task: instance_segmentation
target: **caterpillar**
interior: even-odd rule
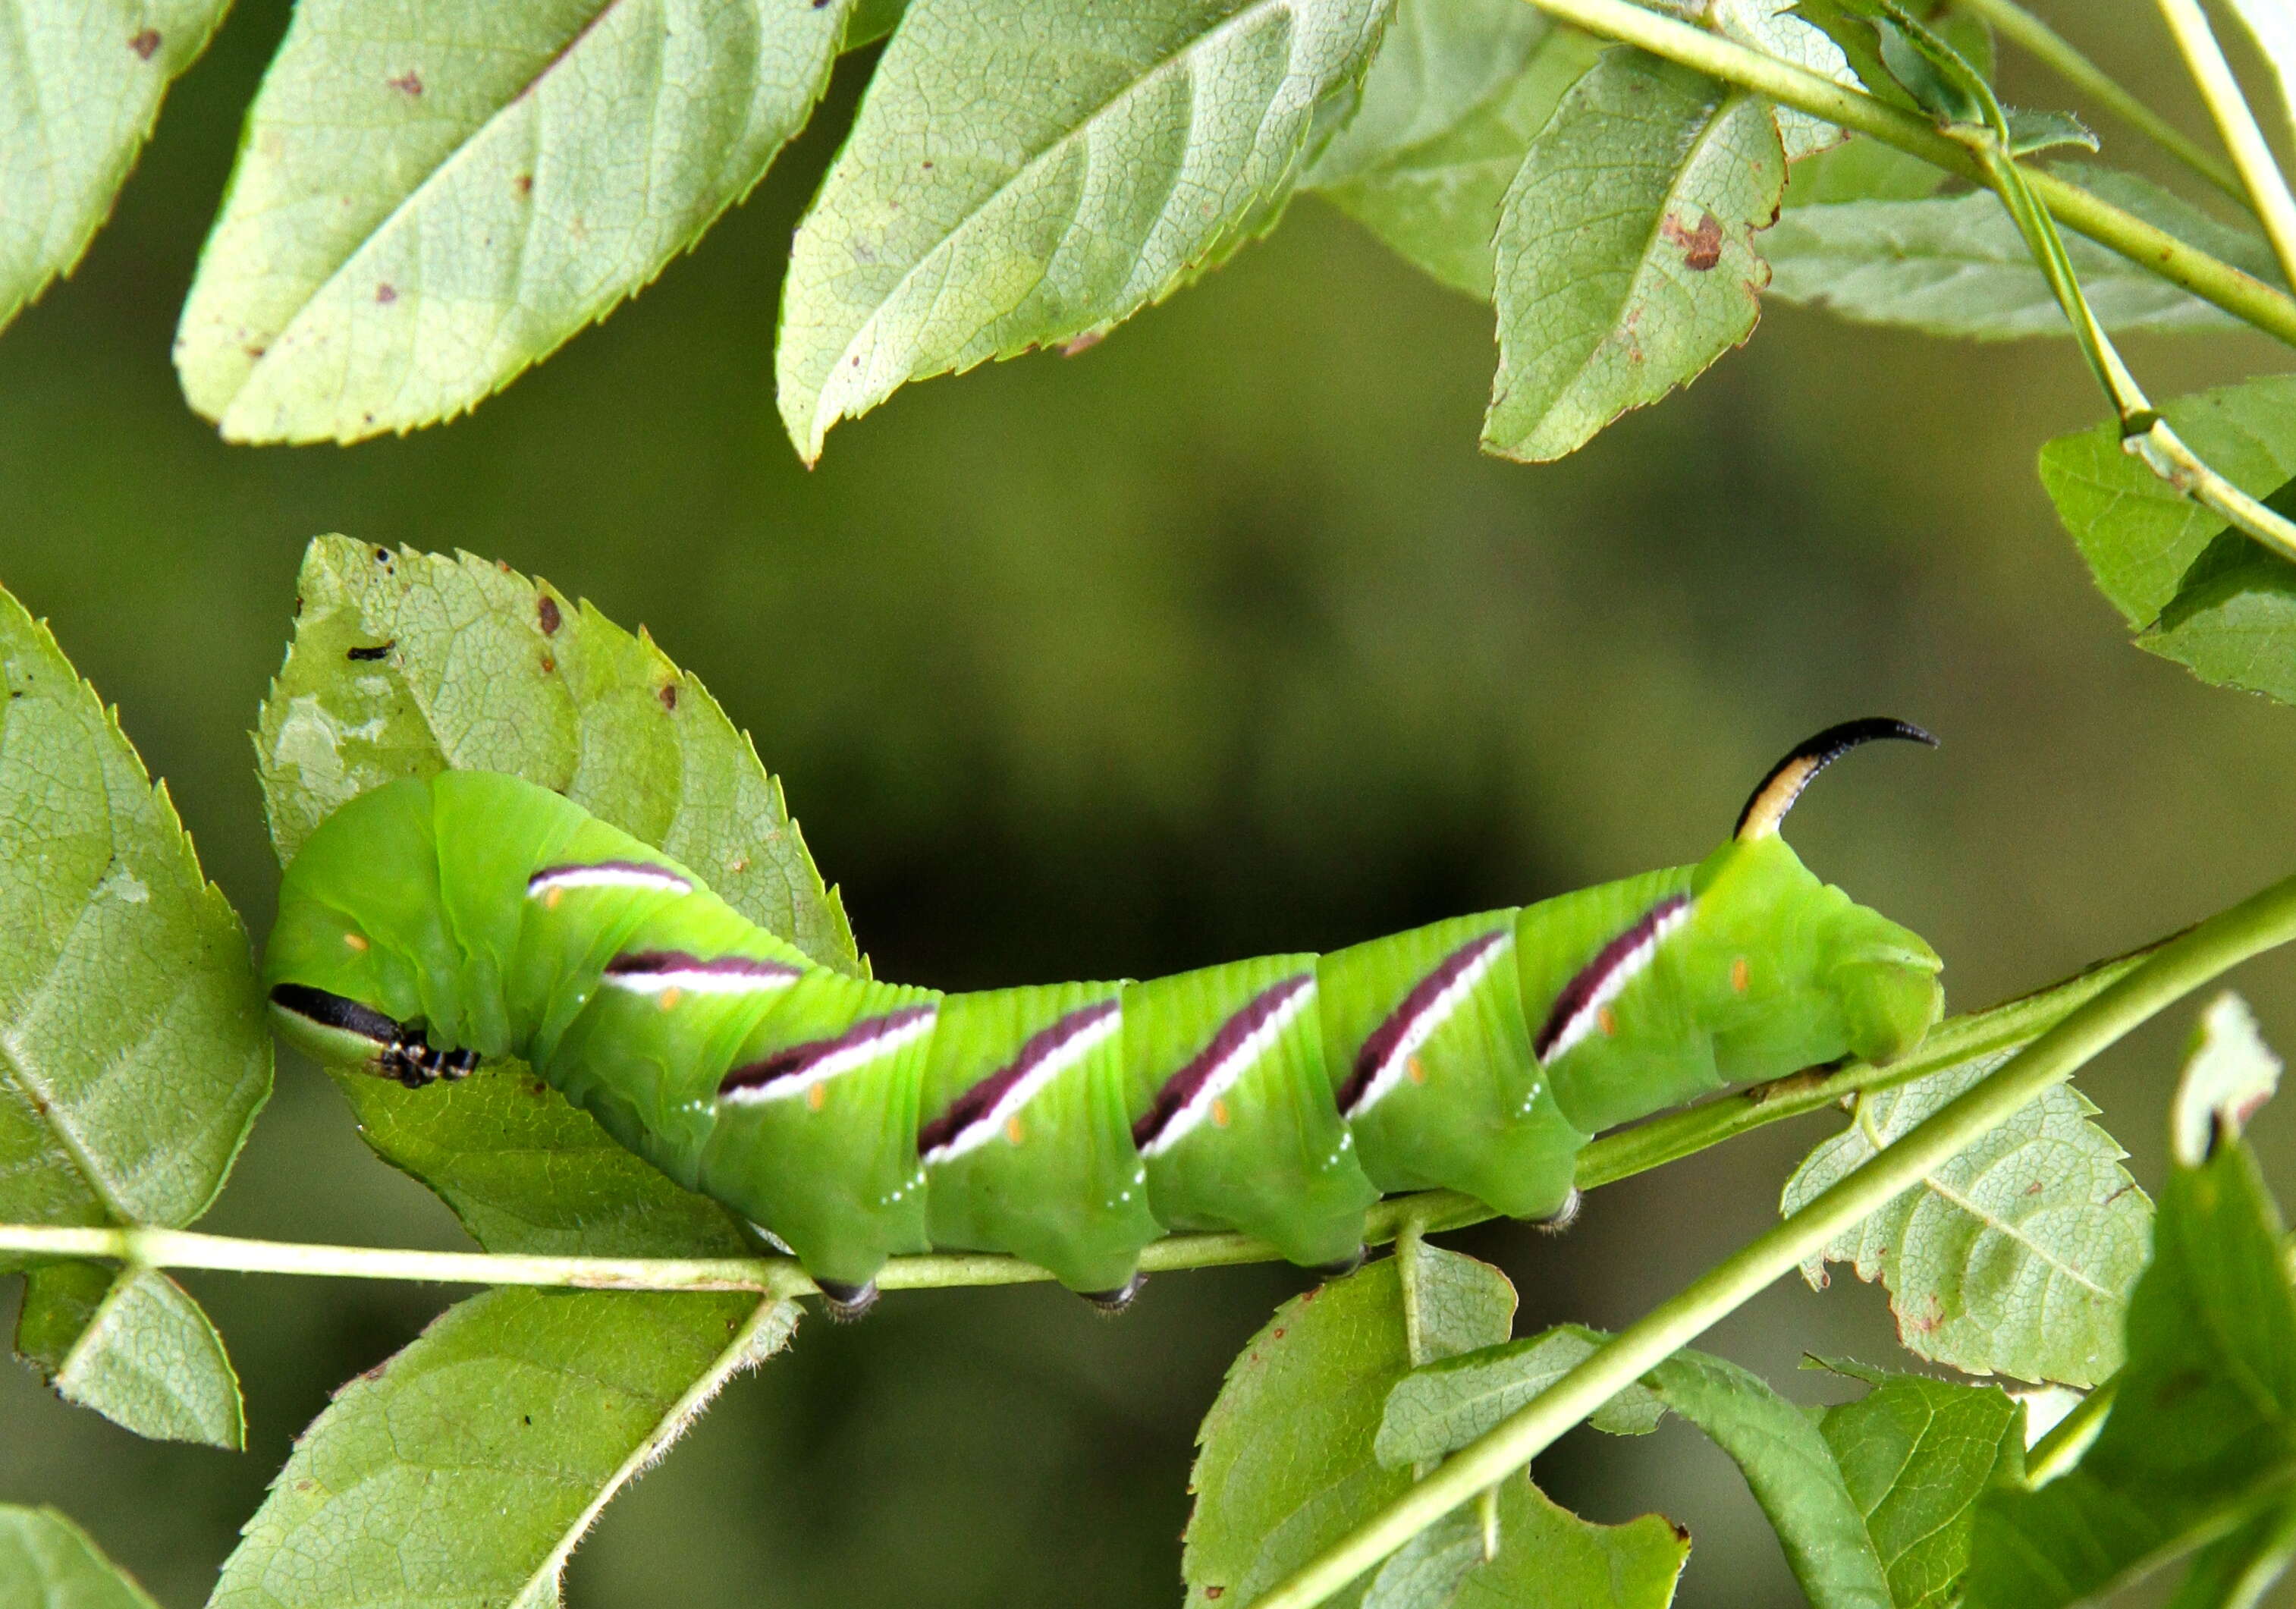
[[[1365,1210],[1384,1194],[1447,1186],[1516,1219],[1568,1221],[1576,1155],[1595,1133],[1717,1089],[1854,1055],[1883,1063],[1915,1047],[1941,1012],[1940,959],[1922,939],[1813,875],[1778,833],[1801,789],[1837,756],[1875,738],[1936,742],[1913,725],[1876,717],[1829,728],[1794,749],[1757,786],[1728,841],[1701,861],[1316,955],[1274,955],[1145,981],[1073,982],[951,995],[833,972],[735,913],[687,868],[554,792],[506,775],[465,770],[389,783],[343,805],[317,827],[287,868],[263,976],[280,1036],[324,1062],[359,1066],[414,1087],[464,1077],[483,1057],[517,1056],[679,1185],[716,1198],[793,1251],[840,1318],[866,1309],[887,1257],[939,1247],[1011,1252],[1111,1310],[1137,1292],[1140,1250],[1168,1230],[1233,1230],[1262,1238],[1300,1266],[1337,1273],[1362,1260]]]

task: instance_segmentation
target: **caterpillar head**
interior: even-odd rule
[[[427,835],[428,801],[419,783],[392,784],[354,799],[319,826],[289,866],[262,966],[273,1023],[281,1038],[324,1064],[359,1068],[417,1088],[440,1079],[460,1079],[477,1063],[475,1053],[435,1047],[427,1036],[415,968],[399,956],[404,947],[379,937],[374,924],[392,932],[398,907],[419,897],[420,880],[397,874],[400,859],[431,856]]]
[[[1730,886],[1748,910],[1760,910],[1789,944],[1809,989],[1830,1003],[1849,1053],[1875,1064],[1887,1063],[1915,1047],[1942,1014],[1941,959],[1922,937],[1815,877],[1778,835],[1779,825],[1808,782],[1834,759],[1862,743],[1898,738],[1936,746],[1931,735],[1903,721],[1873,717],[1829,728],[1800,745],[1767,776],[1748,800],[1733,839],[1700,869],[1701,888]]]

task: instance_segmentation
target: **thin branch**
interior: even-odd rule
[[[2090,1390],[2084,1398],[2029,1449],[2026,1455],[2024,1478],[2028,1486],[2038,1486],[2059,1476],[2076,1463],[2102,1430],[2118,1391],[2120,1376],[2116,1374]]]
[[[1448,1459],[1433,1474],[1256,1603],[1256,1609],[1312,1609],[1431,1524],[1515,1472],[1624,1388],[2055,1085],[2137,1025],[2237,963],[2296,937],[2296,877],[2290,877],[2167,943],[2136,968],[1877,1155],[1618,1334],[1509,1418]]]
[[[1984,183],[1985,176],[1974,155],[1919,116],[1808,70],[1624,0],[1528,0],[1546,13],[1603,37],[1618,39],[1887,144],[1964,177]],[[2032,171],[2026,179],[2037,198],[2063,224],[2287,344],[2296,345],[2296,300],[2055,176]]]
[[[2158,0],[2158,4],[2238,170],[2251,203],[2270,238],[2284,275],[2296,284],[2296,202],[2197,0]]]
[[[1984,21],[2074,86],[2185,164],[2194,172],[2245,208],[2251,204],[2248,193],[2235,170],[2152,111],[2046,23],[2012,0],[1952,0],[1956,7]]]
[[[813,1293],[816,1287],[789,1258],[640,1259],[437,1252],[271,1242],[158,1227],[0,1225],[0,1254],[98,1259],[148,1267],[459,1284],[661,1291],[751,1291],[784,1297]],[[1939,1024],[1915,1052],[1885,1068],[1854,1062],[1837,1070],[1798,1074],[1708,1102],[1597,1139],[1580,1154],[1575,1178],[1581,1190],[1591,1190],[1659,1167],[1761,1126],[1834,1106],[1859,1090],[1888,1088],[2027,1042],[2132,971],[2150,949],[2095,965],[2047,989]],[[1037,1282],[1052,1277],[1033,1265],[995,1254],[955,1254],[894,1258],[879,1274],[880,1287],[893,1290]],[[1373,1244],[1385,1244],[1415,1222],[1426,1234],[1464,1227],[1496,1216],[1480,1201],[1457,1192],[1432,1191],[1389,1198],[1374,1208],[1366,1232]],[[1240,1234],[1172,1235],[1144,1249],[1141,1267],[1153,1272],[1282,1260],[1275,1247]]]

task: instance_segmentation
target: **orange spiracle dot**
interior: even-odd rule
[[[1009,1143],[1017,1146],[1024,1141],[1025,1130],[1019,1115],[1015,1114],[1005,1121],[1004,1134]]]

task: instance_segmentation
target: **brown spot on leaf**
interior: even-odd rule
[[[1722,249],[1722,224],[1711,211],[1703,211],[1695,230],[1685,230],[1678,218],[1670,213],[1662,219],[1661,233],[1664,238],[1682,250],[1685,266],[1696,272],[1710,271],[1719,263]]]
[[[540,659],[540,668],[545,674],[550,674],[554,673],[556,667],[554,658],[545,653]]]
[[[534,179],[532,174],[521,173],[516,176],[513,182],[514,187],[521,197],[530,196],[534,187]]]
[[[1204,1588],[1204,1595],[1208,1600],[1213,1600],[1221,1597],[1224,1594],[1226,1589],[1224,1586],[1210,1585]]]
[[[152,60],[163,42],[163,37],[159,30],[147,27],[134,34],[128,42],[130,49],[142,60],[148,62]]]
[[[380,305],[390,305],[398,300],[398,293],[395,287],[388,283],[380,283],[376,287],[374,300]]]
[[[418,72],[414,69],[410,69],[402,75],[385,79],[387,86],[411,97],[419,97],[423,92],[423,85]]]
[[[676,683],[665,684],[659,691],[657,696],[666,710],[674,712],[677,707],[678,693]]]
[[[539,596],[537,607],[537,617],[541,630],[546,636],[554,635],[562,624],[562,613],[554,599],[545,594]]]
[[[1074,357],[1099,344],[1105,335],[1105,331],[1095,330],[1084,332],[1061,344],[1058,349],[1062,357]]]

